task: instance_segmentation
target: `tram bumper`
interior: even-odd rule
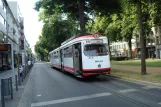
[[[104,68],[100,69],[83,69],[83,76],[87,76],[98,75],[103,75],[110,74],[111,68]]]

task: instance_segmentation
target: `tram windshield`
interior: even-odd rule
[[[106,46],[103,44],[88,44],[90,45],[86,45],[84,48],[84,54],[87,56],[99,56],[108,55],[108,51]]]

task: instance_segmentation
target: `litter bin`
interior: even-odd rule
[[[11,95],[11,99],[13,99],[13,91],[12,82],[12,78],[11,77],[6,79],[1,79],[1,97],[2,107],[6,107],[5,106],[4,96],[8,96]]]

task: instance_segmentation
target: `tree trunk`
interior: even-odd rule
[[[141,73],[142,75],[146,75],[146,68],[145,55],[145,47],[144,40],[143,29],[142,16],[141,4],[141,0],[138,0],[137,3],[137,9],[138,19],[138,23],[139,27],[138,25],[139,29],[140,38],[141,50]]]
[[[80,28],[81,34],[85,34],[86,33],[85,29],[85,25],[84,14],[84,3],[85,5],[84,0],[78,0],[79,16],[79,18]]]
[[[132,59],[132,46],[131,37],[128,41],[129,48],[130,54],[130,59]]]
[[[110,40],[108,38],[108,44],[109,52],[109,56],[111,56],[111,52],[110,45]]]

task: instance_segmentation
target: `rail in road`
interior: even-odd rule
[[[102,90],[103,92],[96,91],[96,93],[89,95],[91,94],[84,95],[76,94],[76,96],[68,96],[69,94],[63,97],[63,94],[62,96],[61,94],[62,98],[56,98],[56,99],[51,95],[49,96],[52,96],[50,100],[49,98],[48,100],[40,98],[40,97],[44,97],[44,96],[40,94],[36,96],[42,100],[38,101],[40,100],[34,100],[38,102],[32,102],[32,107],[38,107],[43,106],[45,107],[51,105],[51,107],[55,104],[60,104],[79,101],[83,101],[83,102],[88,104],[88,102],[84,102],[85,100],[89,99],[88,100],[95,98],[95,99],[105,97],[109,96],[110,98],[113,96],[124,101],[129,102],[132,104],[136,105],[136,107],[161,107],[161,89],[157,87],[144,85],[130,82],[109,77],[105,76],[101,76],[98,78],[92,78],[80,79],[76,78],[68,73],[66,73],[60,72],[54,69],[50,68],[48,64],[40,63],[41,64],[36,64],[40,66],[39,70],[41,69],[45,69],[46,70],[45,72],[48,73],[50,73],[45,76],[49,78],[47,75],[53,75],[50,77],[54,78],[55,76],[55,79],[51,79],[49,80],[61,79],[61,80],[52,81],[55,86],[56,83],[54,82],[57,82],[62,85],[65,83],[69,83],[69,87],[65,87],[69,90],[68,91],[64,90],[64,91],[68,92],[70,89],[74,91],[75,88],[73,88],[78,86],[78,84],[82,85],[82,90],[83,90],[87,89],[83,87],[88,86],[92,88],[88,90],[86,90],[87,92],[93,89],[94,90]],[[36,71],[40,74],[38,75],[45,75],[45,74],[44,71],[40,71],[41,72]],[[53,87],[53,91],[59,92],[54,88]],[[116,99],[111,101],[113,101],[114,104]],[[57,78],[62,76],[62,80],[61,78]],[[59,88],[58,84],[57,86],[57,89]],[[41,92],[39,88],[38,90],[40,92]],[[82,93],[85,91],[81,91]],[[55,105],[56,107],[59,105]],[[97,100],[94,100],[94,101],[95,102]],[[75,104],[73,107],[76,106]],[[107,100],[106,98],[105,102]],[[97,105],[93,106],[96,107],[96,106]]]

